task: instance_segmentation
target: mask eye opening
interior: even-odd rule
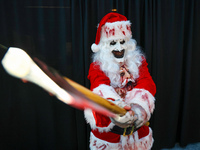
[[[124,44],[125,42],[125,40],[120,41],[120,44]]]
[[[115,45],[116,43],[114,40],[110,42],[110,45]]]

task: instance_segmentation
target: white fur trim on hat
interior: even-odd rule
[[[115,21],[117,22],[109,23],[108,22],[103,26],[102,27],[101,32],[101,36],[100,41],[114,40],[121,39],[128,39],[128,40],[132,37],[131,26],[130,28],[131,24],[130,21]]]

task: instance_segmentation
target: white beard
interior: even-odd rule
[[[120,79],[120,72],[119,74],[120,68],[121,66],[119,62],[117,62],[115,57],[113,55],[109,48],[109,43],[111,42],[107,41],[109,42],[101,42],[99,43],[100,47],[100,50],[93,55],[93,60],[94,62],[98,62],[102,71],[108,76],[111,82],[111,86],[115,87],[119,87],[121,86]],[[138,78],[139,76],[139,67],[142,63],[144,56],[141,52],[139,48],[136,47],[136,41],[133,39],[131,39],[126,43],[128,48],[125,51],[124,58],[124,62],[121,62],[127,66],[130,72],[133,76],[134,80]]]

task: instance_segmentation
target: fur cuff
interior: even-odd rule
[[[91,109],[85,109],[84,111],[84,115],[87,123],[90,125],[91,129],[96,130],[94,129],[98,129],[99,132],[108,132],[116,125],[111,122],[107,127],[100,127],[96,126],[96,122]]]
[[[144,89],[134,89],[128,92],[127,93],[126,98],[126,102],[130,104],[131,104],[131,103],[140,105],[145,110],[147,114],[147,118],[149,121],[151,114],[151,112],[152,114],[155,106],[154,101],[155,103],[155,99],[153,95],[148,91]]]
[[[113,87],[103,84],[100,85],[94,89],[93,88],[93,92],[104,98],[109,99],[109,98],[112,99],[117,100],[118,99],[122,99],[116,92]]]

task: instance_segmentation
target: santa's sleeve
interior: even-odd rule
[[[100,68],[100,67],[97,63],[93,62],[90,66],[88,77],[88,78],[90,81],[91,85],[90,89],[96,94],[106,99],[114,100],[121,99],[121,98],[116,92],[112,86],[110,86],[110,80]],[[88,109],[84,111],[84,112],[86,120],[90,125],[93,130],[97,129],[101,132],[106,132],[110,131],[111,127],[112,129],[114,125],[108,117],[95,112],[89,109]]]
[[[145,110],[147,114],[147,118],[145,119],[149,120],[154,109],[155,105],[155,96],[154,98],[156,91],[156,87],[154,82],[148,70],[147,65],[148,65],[145,59],[144,59],[141,66],[139,68],[139,77],[136,81],[136,85],[131,91],[127,92],[126,98],[126,102],[130,104],[132,103],[135,104],[140,105]]]
[[[115,89],[111,86],[110,85],[110,80],[100,68],[100,67],[97,63],[93,62],[90,66],[88,77],[88,78],[90,81],[91,85],[90,89],[95,93],[103,97],[103,98],[116,100],[117,99],[121,99],[121,97],[116,93]]]

